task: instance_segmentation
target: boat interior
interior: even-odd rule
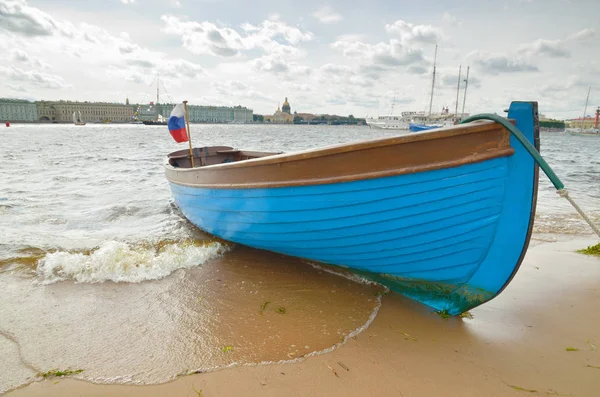
[[[193,148],[194,167],[200,167],[217,164],[234,162],[257,158],[265,157],[282,153],[283,152],[266,152],[239,150],[226,146],[208,146],[200,148]],[[170,153],[168,157],[170,165],[176,168],[192,168],[190,158],[190,153],[189,149],[185,149]]]

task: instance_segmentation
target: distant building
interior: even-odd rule
[[[210,106],[188,105],[189,122],[194,123],[251,123],[253,120],[253,110],[240,106],[231,107],[219,106]],[[148,105],[140,105],[137,117],[141,120],[156,120],[158,116],[157,111],[163,118],[168,118],[175,104],[161,104],[157,105],[152,103]]]
[[[57,122],[55,123],[72,122],[74,112],[81,113],[81,119],[85,122],[128,122],[136,119],[143,120],[155,120],[159,113],[163,118],[168,118],[175,104],[161,104],[137,105],[129,104],[129,99],[126,99],[126,103],[86,102],[66,101],[44,101],[32,102],[25,100],[0,98],[0,120],[4,121]],[[219,106],[206,106],[188,105],[190,122],[207,123],[253,123],[253,110],[240,106],[231,107]]]
[[[19,99],[0,98],[0,121],[22,121],[33,122],[38,119],[37,108],[35,102]]]
[[[272,115],[264,115],[264,122],[273,123],[293,123],[294,117],[291,113],[291,108],[287,96],[280,110],[279,104],[276,112]]]
[[[92,102],[51,101],[39,101],[37,104],[39,121],[66,122],[72,122],[74,112],[81,113],[81,119],[85,122],[126,122],[132,120],[134,113],[134,109],[132,106],[116,103]]]
[[[56,110],[52,102],[45,101],[36,102],[37,112],[37,117],[38,121],[47,122],[56,122]]]
[[[567,120],[566,126],[572,128],[580,128],[585,129],[594,128],[594,127],[596,123],[596,117],[587,117],[583,118],[578,118]]]
[[[315,114],[307,113],[295,113],[295,117],[296,116],[300,117],[303,121],[307,122],[311,122],[316,116]]]

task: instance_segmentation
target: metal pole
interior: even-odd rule
[[[468,81],[470,66],[468,66],[467,71],[465,82],[465,89],[463,102],[462,111],[462,115],[466,114],[465,113],[466,94],[467,94]]]
[[[455,117],[458,118],[458,110],[459,96],[461,77],[461,64],[459,67],[458,81],[457,88],[456,102],[455,111]]]
[[[585,119],[587,110],[588,100],[589,102],[589,97],[591,89],[591,85],[588,90],[588,92],[585,105],[583,116],[582,118],[581,129],[583,131],[585,123]]]
[[[195,168],[194,161],[192,145],[191,133],[189,125],[189,120],[187,104],[188,100],[184,100],[186,101],[183,101],[185,113],[185,118],[187,129],[189,146],[190,156],[192,168]]]
[[[429,111],[429,115],[431,115],[432,107],[433,96],[434,92],[435,78],[436,67],[437,53],[437,45],[436,43],[434,59],[433,72],[432,85],[430,102]]]

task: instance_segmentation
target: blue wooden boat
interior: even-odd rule
[[[442,125],[434,125],[436,124],[428,125],[424,124],[410,123],[409,128],[410,132],[416,132],[425,131],[442,127]]]
[[[534,218],[537,191],[538,167],[522,144],[500,123],[489,121],[478,121],[418,133],[291,153],[268,153],[239,150],[224,146],[193,149],[195,167],[191,167],[190,152],[186,150],[170,153],[165,168],[174,199],[186,218],[200,229],[232,242],[347,268],[386,285],[396,291],[441,311],[456,315],[492,299],[504,289],[516,273],[527,249]],[[539,148],[537,102],[512,102],[507,116],[535,148]]]

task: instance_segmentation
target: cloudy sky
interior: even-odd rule
[[[389,113],[394,101],[395,111],[428,109],[435,44],[439,45],[433,108],[439,111],[444,105],[454,110],[459,65],[471,67],[465,110],[469,112],[500,112],[513,100],[538,100],[542,114],[562,119],[582,115],[588,86],[593,86],[588,113],[600,103],[600,19],[596,0],[437,0],[390,0],[350,1],[193,0],[0,0],[0,96],[51,100],[58,99],[123,102],[127,96],[136,104],[155,100],[157,72],[161,82],[161,102],[189,100],[191,104],[242,105],[254,109],[255,113],[272,114],[287,95],[293,111],[364,116]]]

